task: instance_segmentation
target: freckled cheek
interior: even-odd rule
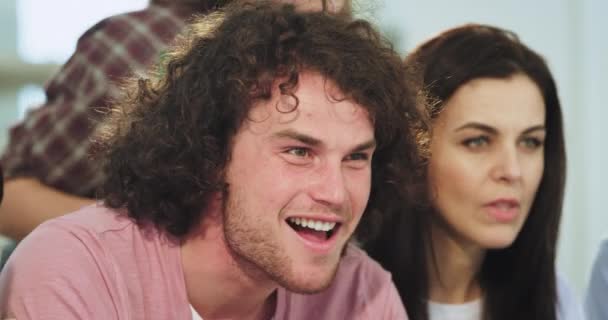
[[[299,209],[305,207],[309,204],[303,202],[303,195],[307,194],[309,189],[311,176],[309,172],[304,171],[300,172],[295,172],[289,169],[276,164],[268,167],[272,169],[269,174],[265,174],[263,178],[264,184],[257,187],[258,192],[264,193],[267,201],[268,205],[279,210],[283,210],[287,212],[291,209]]]
[[[263,154],[256,157],[250,157],[246,159],[249,161],[244,161],[238,169],[233,171],[231,175],[232,184],[237,185],[247,193],[259,199],[263,199],[270,205],[275,205],[289,189],[294,179],[286,173],[276,160],[273,161],[271,156]]]

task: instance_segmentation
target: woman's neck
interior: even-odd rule
[[[486,250],[462,238],[457,237],[451,232],[442,226],[433,225],[431,229],[432,235],[432,247],[427,258],[427,263],[429,270],[429,297],[431,301],[440,303],[453,304],[460,304],[472,301],[480,298],[482,294],[479,282],[478,276],[485,254]]]

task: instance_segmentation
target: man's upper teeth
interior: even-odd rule
[[[327,222],[316,220],[296,217],[292,217],[288,219],[290,220],[289,221],[295,224],[300,226],[305,227],[319,231],[329,231],[333,229],[337,223],[333,222]]]

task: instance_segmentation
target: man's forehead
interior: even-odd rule
[[[344,7],[346,0],[273,0],[278,3],[293,4],[298,9],[302,11],[320,11],[323,9],[323,5],[325,2],[326,9],[330,12],[336,13],[341,11]]]
[[[323,113],[328,113],[343,120],[350,121],[355,116],[363,115],[368,117],[367,108],[362,107],[350,97],[344,94],[334,81],[316,72],[304,70],[298,75],[298,82],[296,86],[288,92],[281,92],[280,87],[287,79],[277,79],[273,84],[271,90],[271,99],[255,103],[252,112],[262,112],[268,116],[270,112],[274,111],[285,115],[281,118],[290,117],[289,113],[297,113],[301,116]],[[259,111],[260,107],[265,107],[266,111]]]
[[[333,81],[327,79],[317,72],[303,72],[299,74],[297,86],[290,93],[280,92],[279,87],[282,82],[278,81],[273,84],[271,99],[267,100],[258,100],[251,108],[244,128],[255,134],[271,134],[278,131],[289,129],[294,129],[301,133],[309,135],[316,138],[323,137],[329,132],[333,135],[349,134],[353,140],[369,140],[374,138],[373,123],[366,108],[361,106],[342,94]]]

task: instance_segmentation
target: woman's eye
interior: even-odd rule
[[[524,147],[528,149],[537,149],[542,146],[543,146],[544,142],[543,140],[537,138],[531,137],[527,138],[523,138],[521,142]]]
[[[469,148],[474,149],[480,148],[485,146],[489,144],[489,138],[485,136],[481,136],[477,137],[466,139],[462,142],[463,145]]]

